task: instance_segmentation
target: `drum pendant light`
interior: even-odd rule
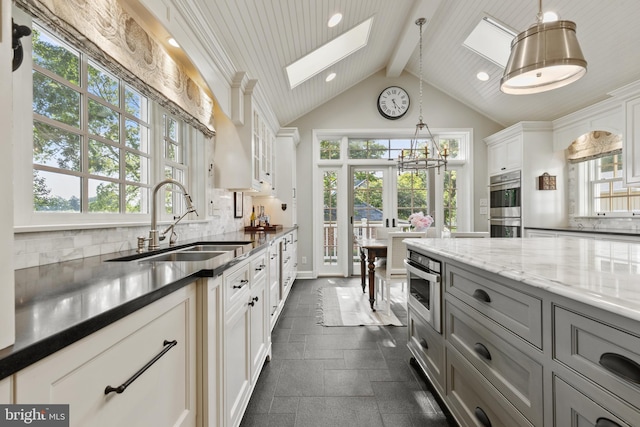
[[[587,63],[583,55],[576,36],[576,23],[568,21],[542,22],[542,0],[540,0],[537,18],[537,23],[515,37],[511,44],[511,53],[501,81],[500,90],[508,94],[531,94],[543,92],[565,86],[579,79],[586,73]]]

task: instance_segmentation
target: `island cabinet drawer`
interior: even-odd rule
[[[15,404],[69,404],[70,427],[142,426],[196,426],[195,328],[196,305],[195,285],[189,285],[149,305],[18,372],[15,379]]]
[[[258,281],[262,276],[266,276],[267,270],[268,260],[266,251],[252,257],[251,264],[251,269],[253,281]]]
[[[640,336],[625,331],[604,323],[599,322],[569,310],[556,306],[554,310],[554,326],[555,334],[554,357],[558,360],[635,407],[640,408]]]
[[[429,377],[440,392],[444,391],[444,372],[445,367],[444,356],[444,339],[442,335],[437,332],[410,306],[408,308],[408,329],[409,337],[408,346],[411,352],[418,361],[421,367],[426,370]]]
[[[530,346],[528,354],[520,350],[508,341],[508,336],[513,334],[504,330],[501,337],[494,333],[497,327],[476,313],[470,310],[461,302],[453,303],[447,300],[445,308],[445,327],[447,340],[510,401],[513,405],[535,425],[542,425],[543,405],[543,369],[541,364],[534,358],[536,354],[542,354]]]
[[[447,395],[451,409],[461,425],[466,426],[480,426],[503,427],[534,426],[472,366],[453,348],[447,347]]]
[[[559,377],[554,376],[553,380],[554,400],[553,406],[555,427],[580,427],[584,426],[621,427],[628,427],[637,426],[640,419],[640,414],[617,400],[612,396],[600,398],[597,402],[579,391]]]
[[[223,284],[225,308],[228,309],[238,303],[238,302],[247,300],[250,286],[251,276],[251,265],[247,260],[227,270],[223,274]]]
[[[446,270],[446,291],[453,295],[537,347],[542,349],[542,302],[539,298],[526,294],[501,283],[452,265],[448,264]]]

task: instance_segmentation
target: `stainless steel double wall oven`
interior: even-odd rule
[[[521,208],[521,171],[514,171],[490,177],[489,189],[490,197],[490,237],[522,237]]]

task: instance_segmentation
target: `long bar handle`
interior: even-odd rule
[[[163,344],[164,346],[163,350],[158,354],[131,377],[125,382],[121,385],[117,387],[113,387],[108,385],[105,389],[104,394],[107,395],[112,392],[115,392],[119,394],[123,393],[131,383],[132,383],[165,354],[172,348],[177,344],[177,340],[170,341],[164,340]]]

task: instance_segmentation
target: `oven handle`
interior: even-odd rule
[[[510,189],[519,188],[521,187],[521,180],[515,180],[511,181],[507,181],[490,185],[489,184],[489,188],[490,192]]]
[[[431,282],[439,283],[441,279],[440,275],[436,275],[428,272],[422,269],[416,267],[411,264],[405,259],[404,264],[409,272],[419,276]]]

